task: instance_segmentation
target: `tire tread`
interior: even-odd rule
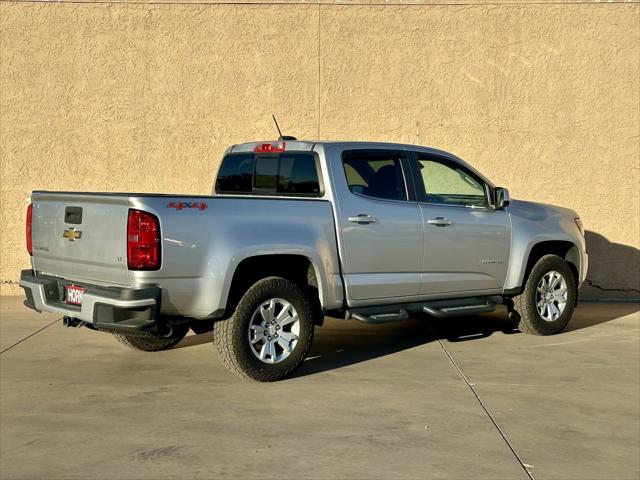
[[[511,317],[517,322],[517,327],[521,332],[533,335],[550,335],[558,333],[564,329],[570,320],[575,308],[575,290],[576,280],[573,273],[565,261],[556,255],[548,254],[541,257],[536,263],[531,271],[521,294],[512,298],[513,308],[510,313]],[[539,316],[535,303],[535,291],[540,276],[550,270],[556,270],[563,274],[568,285],[573,291],[568,297],[567,306],[560,317],[561,321],[547,322]]]
[[[148,336],[138,336],[116,333],[112,334],[117,341],[130,348],[135,350],[147,352],[156,352],[170,349],[181,341],[186,334],[187,330],[185,330],[184,334],[180,333],[179,335],[169,338],[164,338]]]
[[[268,277],[260,280],[248,289],[240,300],[232,316],[227,319],[216,322],[214,326],[214,341],[218,355],[225,367],[240,378],[250,378],[263,382],[271,382],[287,376],[293,372],[302,362],[307,355],[311,347],[314,334],[313,321],[313,308],[310,298],[298,285],[291,281],[280,277]],[[298,342],[304,342],[304,349],[299,361],[285,370],[276,371],[265,368],[256,368],[249,363],[244,361],[239,353],[246,335],[242,319],[252,315],[258,299],[267,295],[272,291],[282,289],[290,290],[302,302],[304,311],[298,313],[310,320],[310,326],[307,338],[300,338]]]

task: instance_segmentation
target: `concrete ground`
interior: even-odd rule
[[[640,307],[636,304],[581,304],[566,332],[549,338],[518,334],[505,320],[505,312],[446,321],[418,318],[403,323],[374,326],[330,319],[318,330],[313,352],[295,377],[272,385],[239,380],[225,370],[217,358],[209,335],[189,336],[175,349],[157,354],[129,351],[108,335],[84,329],[64,329],[55,316],[29,311],[13,296],[1,298],[1,398],[0,478],[31,478],[435,478],[638,479],[640,475]]]

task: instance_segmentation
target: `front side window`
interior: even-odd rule
[[[488,207],[485,184],[462,167],[452,162],[446,161],[431,157],[422,157],[418,154],[416,164],[418,172],[418,189],[423,191],[421,198],[428,203],[448,205]]]
[[[354,193],[360,194],[375,198],[390,200],[407,200],[407,195],[401,162],[403,156],[403,152],[379,150],[353,150],[343,152],[343,162],[348,188]]]
[[[321,191],[316,158],[312,153],[285,153],[278,154],[257,154],[251,153],[229,154],[223,159],[216,183],[216,193],[232,193],[237,194],[244,193],[277,195],[321,196]]]

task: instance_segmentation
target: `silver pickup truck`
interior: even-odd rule
[[[495,185],[457,156],[435,149],[403,144],[299,141],[288,136],[283,140],[234,145],[225,152],[211,196],[34,191],[27,213],[26,240],[32,266],[20,274],[28,308],[62,314],[65,326],[82,326],[111,333],[126,346],[145,351],[167,350],[179,342],[190,329],[198,333],[212,330],[220,358],[237,375],[270,382],[288,375],[302,363],[311,346],[315,327],[322,324],[325,315],[371,323],[399,321],[418,311],[442,318],[490,311],[503,302],[522,332],[544,335],[560,332],[571,318],[588,267],[583,228],[577,213],[566,208],[509,199],[508,191]]]

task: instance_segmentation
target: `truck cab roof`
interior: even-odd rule
[[[297,140],[274,140],[245,142],[240,144],[233,145],[226,150],[224,155],[236,153],[271,153],[315,151],[330,149],[335,148],[346,150],[354,149],[377,149],[402,150],[420,152],[451,160],[463,166],[475,174],[492,187],[496,186],[479,171],[469,164],[457,156],[449,152],[435,148],[411,144],[373,141],[331,141]]]
[[[294,140],[269,140],[265,141],[253,141],[232,145],[225,153],[253,152],[257,148],[264,145],[282,145],[281,151],[312,151],[317,146],[329,147],[334,146],[360,148],[380,148],[405,149],[427,151],[460,160],[455,156],[448,152],[434,148],[410,144],[373,141],[338,141]]]

